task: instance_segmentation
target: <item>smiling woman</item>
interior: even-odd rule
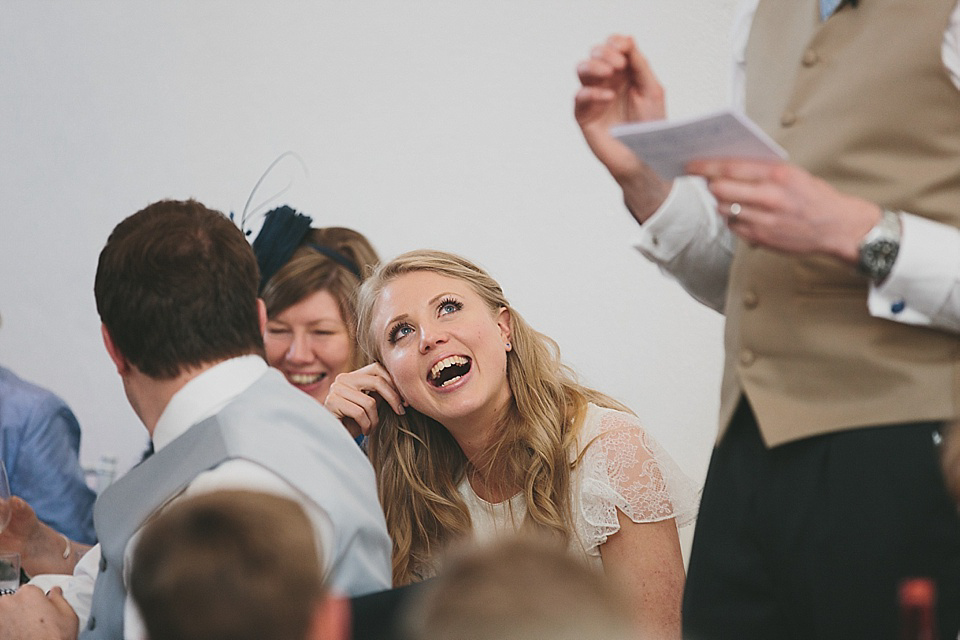
[[[458,539],[484,540],[530,527],[561,539],[572,552],[600,570],[633,602],[644,637],[680,638],[680,603],[684,574],[677,528],[695,518],[699,491],[627,408],[604,394],[579,384],[551,339],[531,328],[507,301],[498,283],[476,265],[448,253],[414,250],[382,266],[361,286],[358,297],[358,343],[373,363],[336,379],[324,404],[344,422],[371,434],[369,447],[394,548],[394,583],[401,586],[436,574],[444,547]]]
[[[354,297],[363,275],[377,265],[377,254],[364,235],[350,229],[339,227],[312,229],[310,217],[298,213],[289,207],[281,207],[268,213],[263,226],[253,245],[261,272],[260,294],[266,305],[268,320],[263,338],[268,364],[280,370],[289,382],[321,402],[325,400],[331,383],[338,373],[354,370],[359,364],[355,333],[356,319]]]
[[[285,309],[268,316],[264,339],[267,358],[271,365],[281,370],[292,384],[322,402],[325,398],[333,378],[339,373],[350,370],[354,366],[355,342],[351,329],[345,321],[341,302],[328,290],[322,289],[309,294],[300,301]]]

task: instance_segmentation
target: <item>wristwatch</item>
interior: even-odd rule
[[[889,210],[883,209],[881,220],[862,238],[859,247],[859,261],[858,266],[860,273],[868,277],[877,283],[881,282],[890,274],[899,251],[902,230],[899,214]]]

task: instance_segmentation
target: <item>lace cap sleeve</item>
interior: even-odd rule
[[[643,429],[635,416],[619,411],[601,408],[590,405],[579,442],[585,450],[575,473],[580,483],[577,525],[579,537],[589,553],[597,553],[596,547],[605,542],[608,536],[619,530],[616,508],[636,523],[653,522],[675,518],[678,526],[689,524],[695,519],[699,504],[700,488],[677,464],[652,436]]]

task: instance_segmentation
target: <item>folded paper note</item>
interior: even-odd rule
[[[755,123],[742,113],[730,110],[724,110],[695,118],[676,121],[665,120],[617,125],[611,129],[611,133],[623,142],[639,157],[666,179],[671,179],[686,174],[685,167],[691,160],[712,157],[733,157],[764,160],[781,160],[787,158],[787,153]]]

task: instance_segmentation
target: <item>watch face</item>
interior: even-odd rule
[[[864,247],[861,257],[861,264],[864,271],[869,275],[875,278],[885,277],[891,270],[899,249],[899,243],[892,240],[882,239],[874,242],[870,243]]]
[[[901,232],[901,227],[898,214],[889,210],[883,210],[882,218],[868,233],[860,244],[859,269],[862,273],[877,282],[883,281],[890,272],[897,257]]]

